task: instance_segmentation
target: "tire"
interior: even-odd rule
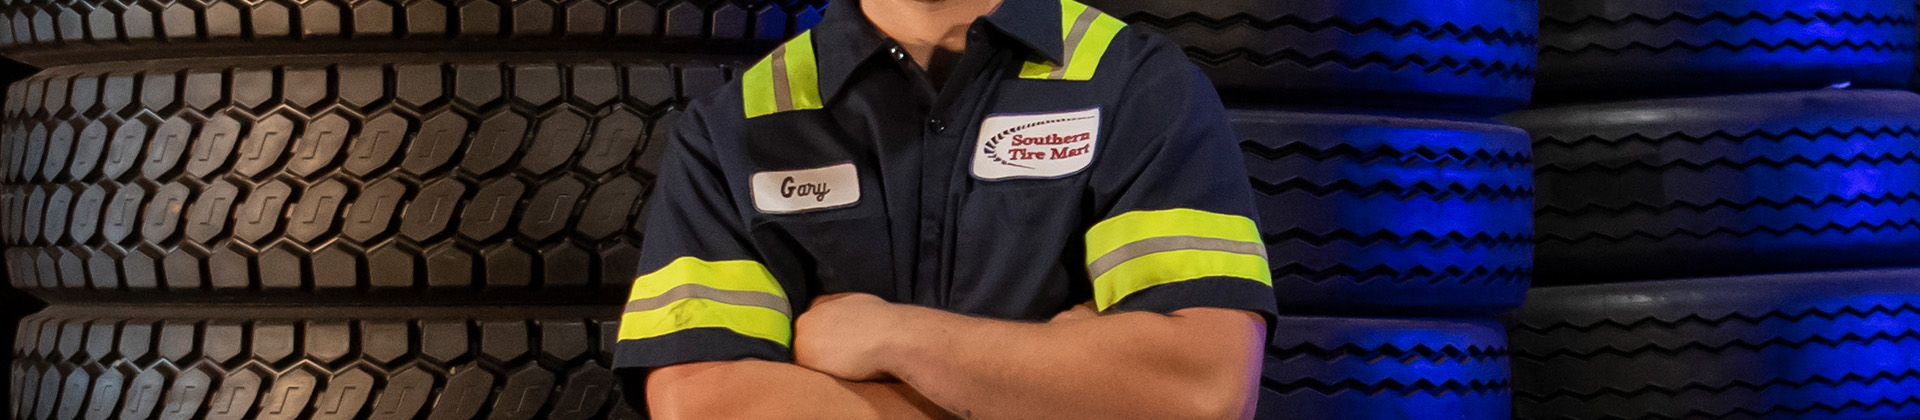
[[[136,418],[185,419],[466,419],[641,419],[623,400],[618,378],[608,370],[618,306],[535,307],[238,307],[57,305],[24,321],[14,349],[14,419]]]
[[[1500,326],[1495,322],[1477,321],[1352,318],[1280,318],[1275,326],[1277,332],[1267,351],[1256,418],[1266,420],[1485,420],[1509,418],[1511,395],[1506,338]]]
[[[191,2],[142,2],[115,0],[18,0],[0,5],[0,54],[41,67],[96,61],[179,57],[388,52],[443,53],[449,51],[499,52],[603,51],[630,52],[640,49],[659,52],[762,53],[773,43],[811,27],[821,16],[825,0],[675,0],[610,2],[549,0],[502,2],[475,0],[359,0],[297,1],[212,0]]]
[[[0,341],[4,341],[8,348],[12,348],[18,322],[21,318],[42,308],[44,304],[8,287],[0,286]],[[0,360],[6,363],[9,379],[14,374],[12,352],[7,352]],[[13,381],[0,382],[0,394],[12,395]],[[1,417],[9,414],[0,414]]]
[[[1445,110],[1486,116],[1517,109],[1529,102],[1534,75],[1538,3],[1534,0],[1470,0],[1466,1],[1362,0],[1274,1],[1266,0],[1092,0],[1086,2],[1128,22],[1165,31],[1186,46],[1189,56],[1206,71],[1228,101],[1247,104],[1273,103]]]
[[[1920,148],[1920,96],[1900,91],[1823,90],[1812,91],[1624,102],[1539,109],[1510,115],[1504,119],[1533,133],[1537,161],[1536,286],[1859,268],[1910,267],[1920,262]]]
[[[0,145],[1,210],[0,237],[13,286],[50,299],[141,302],[249,301],[453,303],[457,304],[618,303],[634,274],[643,226],[639,214],[663,146],[661,133],[686,98],[722,84],[736,66],[714,61],[555,59],[551,54],[446,60],[375,55],[362,60],[301,61],[293,58],[255,67],[237,60],[127,63],[53,68],[13,86]]]
[[[1545,2],[1541,10],[1538,103],[1637,97],[1658,97],[1807,89],[1843,84],[1859,87],[1905,88],[1914,71],[1916,46],[1915,3],[1907,0],[1845,0],[1814,2],[1795,0],[1596,0]]]
[[[1293,313],[1351,315],[1490,315],[1518,306],[1530,282],[1532,247],[1532,173],[1530,146],[1525,132],[1513,127],[1485,121],[1459,121],[1390,116],[1234,110],[1231,114],[1250,172],[1280,308]]]
[[[1511,331],[1514,353],[1516,419],[1822,419],[1843,420],[1906,419],[1920,417],[1920,269],[1766,275],[1535,289]]]

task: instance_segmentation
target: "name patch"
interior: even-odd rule
[[[751,178],[754,205],[760,212],[774,214],[833,208],[854,204],[859,200],[860,194],[857,170],[851,162],[821,168],[785,171],[770,171],[754,173]]]
[[[1023,178],[1055,178],[1075,173],[1085,168],[1091,163],[1099,137],[1100,109],[1094,108],[1085,110],[1043,114],[991,115],[983,121],[971,168],[973,176],[985,180],[997,180]]]

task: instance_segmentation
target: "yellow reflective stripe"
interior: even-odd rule
[[[744,335],[771,340],[787,346],[791,343],[791,318],[780,308],[740,304],[739,302],[768,301],[777,302],[787,299],[784,290],[763,264],[747,260],[707,261],[691,257],[682,257],[653,272],[637,277],[631,289],[629,303],[657,298],[691,284],[718,291],[766,294],[774,299],[735,299],[735,304],[714,299],[726,296],[718,293],[680,293],[687,296],[662,305],[654,301],[623,314],[618,340],[633,340],[655,337],[691,328],[725,328]]]
[[[1092,24],[1079,40],[1079,44],[1074,49],[1064,76],[1063,80],[1084,81],[1092,79],[1104,55],[1121,29],[1125,28],[1126,24],[1118,19],[1100,12]],[[1076,3],[1071,0],[1063,0],[1063,3]]]
[[[1023,64],[1019,77],[1023,79],[1046,79],[1053,72],[1054,66],[1048,62],[1044,56],[1036,53]]]
[[[774,99],[774,93],[771,61],[776,56],[770,55],[748,69],[742,76],[743,100],[745,116],[750,119],[779,112]]]
[[[1117,266],[1100,277],[1093,279],[1096,309],[1104,311],[1132,294],[1151,287],[1190,280],[1208,278],[1240,278],[1271,286],[1271,280],[1266,259],[1261,256],[1210,250],[1182,250],[1150,254],[1131,259]]]
[[[819,86],[816,57],[810,30],[801,34],[793,40],[786,44],[786,60],[787,78],[790,88],[790,96],[793,110],[804,110],[819,109],[823,107]]]
[[[1130,243],[1149,238],[1173,236],[1187,236],[1259,243],[1260,239],[1256,224],[1248,217],[1189,209],[1170,209],[1166,210],[1134,211],[1115,216],[1094,225],[1086,233],[1087,261],[1090,264],[1101,256]]]
[[[1120,31],[1126,27],[1125,23],[1075,0],[1061,0],[1061,23],[1063,63],[1050,63],[1038,56],[1029,59],[1022,67],[1020,78],[1029,79],[1087,81],[1093,78],[1103,57]]]
[[[730,260],[711,262],[692,257],[682,257],[653,272],[638,277],[631,289],[629,301],[655,297],[684,284],[699,284],[721,290],[747,291],[768,293],[785,298],[784,290],[765,267],[758,262],[746,260]]]
[[[1248,217],[1191,209],[1128,211],[1095,224],[1086,234],[1087,263],[1094,290],[1096,308],[1103,311],[1132,294],[1151,287],[1194,279],[1223,277],[1245,279],[1271,285],[1271,276],[1256,224]]]
[[[733,305],[700,298],[689,298],[676,301],[658,309],[623,314],[620,325],[618,339],[622,341],[646,339],[694,328],[724,328],[746,336],[764,339],[791,347],[792,329],[791,320],[785,315],[775,310],[754,306]]]
[[[810,31],[803,33],[779,47],[745,72],[742,77],[744,114],[748,119],[789,111],[819,109],[823,107],[818,85],[817,64]]]

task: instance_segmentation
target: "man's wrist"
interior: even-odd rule
[[[893,326],[880,332],[882,338],[876,343],[879,347],[875,349],[876,363],[880,370],[896,377],[900,376],[918,356],[925,347],[927,332],[932,322],[929,309],[907,304],[890,304],[884,313],[876,314],[892,321]]]

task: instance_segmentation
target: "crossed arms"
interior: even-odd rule
[[[1165,419],[1244,419],[1252,416],[1265,320],[1247,311],[1194,307],[1163,315],[1145,312],[1128,312],[1101,316],[1080,305],[1042,324],[972,318],[923,307],[888,303],[872,295],[846,294],[823,297],[795,322],[794,364],[759,361],[704,362],[658,368],[646,379],[646,395],[655,419],[1012,419],[1017,418],[1084,419],[1144,418]]]
[[[1170,40],[1141,37],[1150,47],[1123,62],[1141,64],[1126,98],[1103,117],[1133,123],[1128,135],[1108,135],[1102,148],[1131,152],[1111,155],[1088,175],[1087,187],[1099,200],[1101,221],[1084,232],[1089,273],[1102,314],[1079,307],[1041,323],[980,319],[923,307],[888,303],[873,295],[829,295],[794,317],[779,284],[757,263],[739,219],[745,217],[721,167],[752,167],[739,143],[714,143],[708,124],[696,106],[680,120],[662,168],[645,246],[655,257],[645,267],[669,266],[669,255],[695,255],[738,263],[722,270],[744,280],[720,289],[756,291],[769,303],[760,308],[729,306],[728,313],[753,322],[735,325],[733,343],[779,343],[752,353],[761,360],[791,355],[794,363],[723,357],[633,360],[628,366],[656,366],[645,379],[645,396],[656,419],[899,419],[959,417],[977,419],[1242,419],[1251,417],[1266,334],[1265,315],[1273,311],[1267,261],[1251,213],[1251,191],[1229,123],[1212,86]],[[648,303],[627,309],[620,339],[641,359],[701,345],[647,347],[644,340],[706,319]],[[705,267],[676,280],[636,283],[635,299],[668,299],[677,283],[714,278]],[[1094,269],[1107,257],[1117,255],[1126,263]],[[732,360],[682,364],[679,360]]]

